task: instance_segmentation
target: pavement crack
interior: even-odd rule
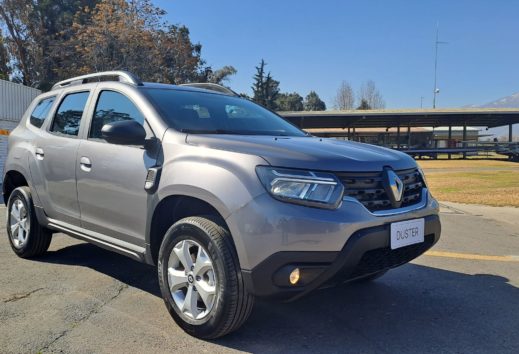
[[[83,317],[76,321],[72,323],[72,325],[67,329],[58,334],[58,335],[43,347],[36,352],[41,353],[46,351],[55,343],[59,340],[64,337],[79,325],[86,321],[92,316],[100,312],[103,307],[104,307],[121,295],[124,289],[128,288],[128,285],[121,283],[117,289],[116,293],[101,304],[99,306],[95,306],[89,311]]]
[[[10,297],[5,300],[3,300],[4,303],[15,302],[28,297],[34,293],[35,293],[44,289],[45,288],[38,288],[36,289],[35,289],[26,293],[20,294],[16,294]]]

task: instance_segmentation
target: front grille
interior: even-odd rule
[[[429,249],[434,244],[434,234],[424,236],[424,242],[407,246],[393,250],[390,248],[381,248],[368,251],[363,255],[359,263],[351,274],[347,275],[347,279],[344,280],[356,278],[365,275],[371,274],[407,263],[419,256]]]
[[[344,185],[345,189],[345,195],[356,199],[366,207],[369,211],[388,210],[396,208],[391,202],[384,187],[383,171],[379,172],[353,173],[335,173]],[[420,173],[417,168],[405,170],[395,171],[404,184],[404,191],[400,207],[411,206],[420,202],[424,184]]]

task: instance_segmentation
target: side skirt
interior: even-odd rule
[[[93,244],[100,247],[129,257],[140,262],[145,262],[145,248],[128,243],[100,233],[90,231],[74,225],[72,225],[56,220],[47,217],[47,228],[64,233],[70,236]]]

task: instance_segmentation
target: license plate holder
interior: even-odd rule
[[[392,250],[415,244],[424,242],[424,229],[425,223],[423,218],[419,219],[415,219],[392,223],[390,228],[391,232],[390,239],[390,245]]]

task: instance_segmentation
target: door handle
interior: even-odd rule
[[[91,170],[92,164],[89,158],[87,157],[81,157],[80,160],[80,167],[83,171],[88,172],[92,171]]]
[[[35,151],[36,158],[39,160],[43,160],[44,158],[44,150],[41,148],[36,148]]]

